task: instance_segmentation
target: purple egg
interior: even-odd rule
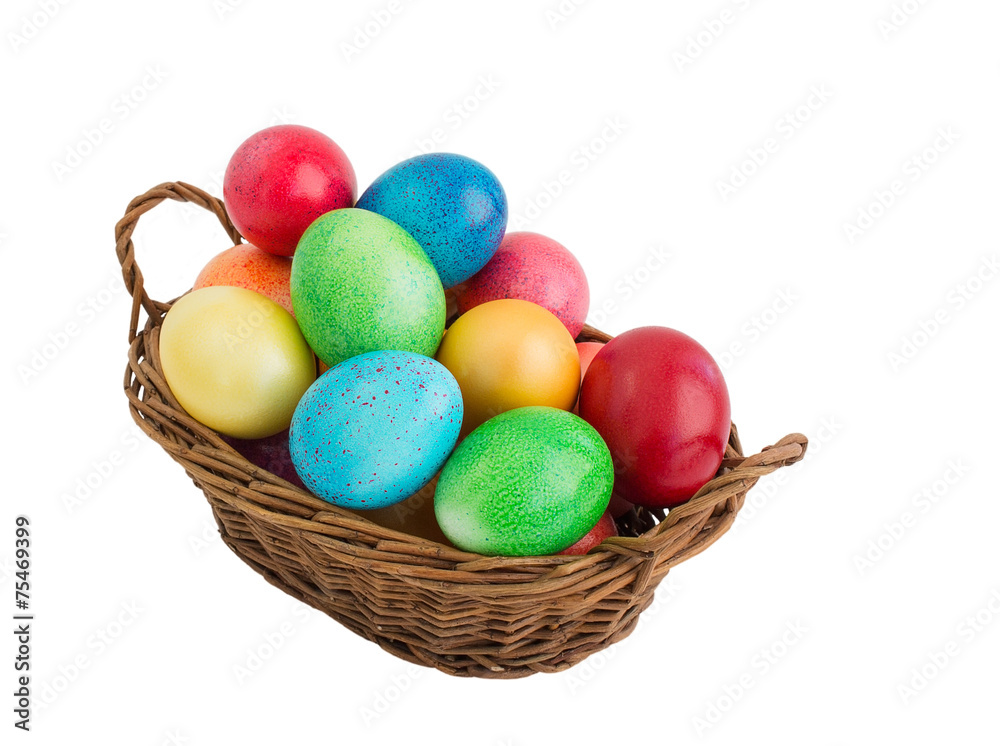
[[[305,490],[305,486],[295,470],[289,451],[289,428],[267,438],[244,440],[222,435],[221,437],[248,461],[261,468]]]

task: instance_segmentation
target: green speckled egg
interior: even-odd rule
[[[290,283],[291,299],[297,321],[307,342],[325,364],[331,367],[356,355],[378,350],[407,351],[433,357],[443,335],[446,307],[443,288],[433,265],[419,244],[401,227],[381,215],[355,208],[343,208],[326,213],[315,220],[304,232],[293,255]]]
[[[595,525],[608,506],[613,484],[613,465],[609,449],[595,429],[579,417],[562,409],[535,406],[513,409],[486,421],[466,437],[451,455],[441,473],[434,497],[434,509],[439,525],[449,540],[461,549],[486,555],[524,556],[554,554],[572,545]]]

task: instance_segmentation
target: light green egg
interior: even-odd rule
[[[596,430],[581,418],[564,410],[548,407],[526,407],[511,410],[486,421],[466,437],[448,459],[439,477],[434,499],[435,515],[444,534],[460,549],[487,555],[524,556],[554,554],[572,545],[594,526],[608,507],[613,485],[612,455]]]
[[[402,227],[382,216],[362,209],[346,208],[329,212],[316,219],[303,234],[293,256],[290,283],[291,297],[296,319],[307,342],[320,359],[329,366],[363,353],[379,350],[407,351],[433,357],[443,335],[446,311],[444,291],[434,266],[418,243]]]

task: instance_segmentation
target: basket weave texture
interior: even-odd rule
[[[246,563],[279,589],[319,610],[397,657],[457,676],[510,678],[564,670],[629,635],[669,569],[706,549],[730,528],[749,490],[760,477],[803,459],[807,443],[803,434],[790,434],[756,455],[744,457],[734,424],[720,472],[688,502],[667,512],[635,508],[617,521],[621,536],[608,539],[586,556],[486,557],[388,529],[320,499],[247,461],[210,429],[188,416],[165,383],[158,352],[159,327],[172,302],[155,302],[146,293],[131,238],[139,217],[166,199],[188,202],[214,212],[233,244],[243,242],[220,200],[184,182],[160,184],[132,201],[116,227],[116,251],[132,301],[128,357],[123,385],[132,417],[143,432],[180,464],[208,500],[224,542]],[[608,341],[609,335],[587,326],[577,341]],[[141,330],[138,323],[143,309],[148,319]]]

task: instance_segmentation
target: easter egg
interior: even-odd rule
[[[582,342],[576,344],[577,349],[580,362],[581,385],[591,362],[596,355],[604,345],[604,343],[594,342]],[[573,412],[578,415],[578,403],[574,407]]]
[[[301,488],[306,488],[295,470],[291,460],[288,445],[289,432],[287,428],[280,432],[264,438],[244,440],[223,435],[222,438],[248,461],[257,466]]]
[[[609,505],[608,511],[613,518],[618,518],[627,513],[635,507],[632,503],[627,501],[615,492],[613,492]]]
[[[343,150],[329,137],[311,128],[291,123],[267,128],[252,135],[240,145],[230,159],[224,176],[223,197],[230,219],[247,241],[270,253],[291,257],[303,232],[319,216],[331,210],[353,206],[357,191],[356,173]]]
[[[456,380],[445,368],[431,358],[406,351],[384,350],[357,355],[332,367],[312,384],[299,401],[291,421],[289,448],[295,469],[310,492],[341,507],[366,509],[381,508],[398,503],[423,488],[441,468],[456,443],[462,418],[462,399]]]
[[[576,338],[582,330],[589,307],[589,286],[582,267],[573,254],[561,244],[550,238],[533,232],[513,232],[506,234],[497,251],[486,265],[467,281],[458,299],[458,308],[461,314],[482,303],[503,298],[518,298],[533,302],[552,312],[566,326],[572,337]]]
[[[273,435],[288,427],[298,400],[315,378],[315,359],[292,316],[279,305],[257,293],[243,288],[217,286],[194,290],[178,299],[165,315],[159,334],[159,357],[166,382],[179,403],[193,418],[222,434],[242,439],[256,439]]]
[[[423,247],[438,273],[443,286],[448,288],[472,276],[490,260],[504,237],[508,214],[506,195],[496,176],[487,168],[473,159],[451,153],[430,153],[411,158],[392,167],[378,177],[359,198],[357,207],[383,215],[403,227]]]
[[[709,353],[694,339],[676,330],[663,327],[641,327],[616,336],[595,356],[584,378],[579,401],[579,415],[595,427],[607,443],[614,459],[616,479],[615,492],[624,500],[647,507],[673,507],[690,499],[719,470],[730,432],[730,401],[722,372]]]
[[[363,353],[378,350],[402,350],[433,357],[443,334],[445,319],[444,292],[433,266],[419,244],[400,227],[387,218],[365,210],[348,208],[330,212],[317,219],[304,233],[293,258],[290,285],[293,308],[303,334],[319,358],[329,366]]]
[[[198,275],[193,285],[194,289],[213,286],[242,287],[256,292],[272,300],[290,313],[293,313],[289,287],[291,268],[291,259],[266,252],[250,244],[239,244],[213,257],[204,267]]]
[[[435,493],[434,508],[441,530],[458,548],[486,555],[522,556],[552,554],[571,546],[594,526],[608,507],[613,481],[613,466],[609,451],[597,432],[580,418],[564,410],[547,407],[523,407],[494,417],[475,430],[455,449],[441,473]]]
[[[580,539],[572,545],[558,553],[564,555],[585,555],[593,548],[599,545],[607,538],[619,535],[609,507],[594,526]]]
[[[605,343],[597,342],[581,342],[576,344],[578,355],[580,360],[581,376],[581,382],[586,372],[597,353],[603,348]]]
[[[435,482],[432,481],[416,493],[399,502],[387,507],[357,512],[358,514],[383,527],[402,532],[414,537],[426,539],[450,546],[450,542],[441,530],[434,513],[434,494]]]
[[[465,407],[465,415],[462,432],[464,436],[493,416],[518,407],[547,406],[568,410],[573,408],[580,385],[579,361],[575,343],[563,324],[550,312],[531,302],[515,299],[502,299],[476,306],[453,323],[438,349],[437,358],[455,376],[461,389]]]

